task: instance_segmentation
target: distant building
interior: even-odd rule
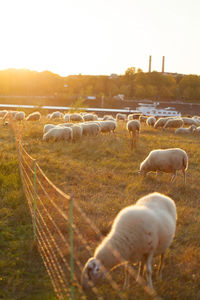
[[[118,75],[113,73],[113,75],[112,73],[109,77],[109,79],[113,79],[118,78]]]

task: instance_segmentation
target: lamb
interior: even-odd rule
[[[166,251],[172,243],[175,234],[177,217],[176,212],[176,207],[174,202],[171,198],[159,193],[151,193],[139,199],[135,205],[128,206],[120,211],[114,221],[110,232],[107,236],[96,249],[93,257],[88,260],[85,265],[82,272],[82,283],[83,289],[87,291],[90,287],[90,286],[99,284],[104,277],[115,267],[125,262],[134,263],[139,262],[139,267],[137,280],[138,282],[143,274],[144,267],[146,267],[147,279],[147,284],[151,291],[153,291],[152,278],[152,257],[160,255],[160,263],[158,273],[161,277],[163,267],[164,255]]]
[[[163,129],[170,128],[178,128],[182,126],[183,125],[183,121],[182,118],[171,118],[173,119],[168,119],[164,126],[163,125]]]
[[[39,121],[41,119],[41,115],[40,112],[34,112],[30,114],[26,117],[26,121]]]
[[[152,116],[150,117],[148,117],[146,121],[146,124],[149,126],[154,127],[154,125],[156,122],[156,118]]]
[[[116,118],[117,122],[119,120],[126,121],[126,114],[118,113],[117,112]]]
[[[57,141],[63,140],[68,141],[72,140],[73,138],[73,136],[72,129],[67,127],[62,127],[56,126],[52,128],[43,135],[43,140],[46,141],[52,140]]]
[[[172,148],[170,149],[158,149],[151,151],[144,161],[140,164],[140,168],[139,173],[145,175],[149,172],[153,171],[155,172],[156,171],[158,176],[159,172],[173,173],[171,180],[172,183],[175,180],[177,171],[182,170],[184,178],[184,183],[186,183],[186,172],[188,165],[188,157],[185,151],[179,148]]]
[[[189,128],[185,128],[181,127],[175,130],[175,134],[191,134],[196,131],[196,126],[195,125],[191,125]]]
[[[136,148],[138,140],[140,129],[140,124],[139,120],[130,120],[129,122],[128,120],[126,127],[129,132],[129,133],[131,137],[131,148]]]

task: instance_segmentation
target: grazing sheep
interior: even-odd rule
[[[127,114],[117,113],[116,116],[116,120],[119,121],[119,120],[126,121],[127,116],[125,115]]]
[[[65,122],[69,122],[70,120],[70,114],[68,113],[67,112],[64,116],[64,118]]]
[[[175,181],[177,170],[182,170],[184,178],[184,183],[186,183],[186,175],[185,171],[187,170],[188,164],[188,157],[185,151],[179,148],[172,148],[170,149],[158,149],[151,151],[144,161],[140,164],[140,168],[139,173],[145,175],[149,172],[153,171],[158,173],[160,172],[173,173],[173,175],[171,179],[171,182]]]
[[[117,126],[116,121],[114,120],[108,120],[104,121],[100,121],[98,122],[100,126],[102,134],[103,133],[110,133],[112,131],[114,133]]]
[[[74,114],[70,114],[69,121],[72,122],[82,122],[85,120],[83,118],[80,114],[76,113],[72,113]]]
[[[64,114],[59,111],[57,111],[53,112],[50,116],[50,119],[59,119],[63,118]]]
[[[96,249],[93,257],[88,260],[85,265],[82,272],[82,283],[83,289],[87,291],[91,285],[98,285],[105,276],[115,267],[125,262],[135,263],[140,262],[137,278],[138,282],[143,274],[144,268],[146,266],[147,280],[147,285],[153,292],[152,277],[152,257],[160,255],[160,263],[158,273],[161,276],[164,258],[164,254],[171,244],[173,240],[176,228],[176,221],[177,217],[176,212],[176,207],[174,202],[171,198],[159,193],[153,193],[143,197],[137,201],[135,205],[128,206],[120,211],[114,221],[110,232],[107,236]]]
[[[83,115],[83,118],[85,122],[88,121],[94,121],[98,119],[97,115],[90,113],[86,113],[88,114]]]
[[[130,120],[129,122],[128,120],[126,127],[129,132],[129,133],[131,137],[131,148],[136,148],[137,146],[139,136],[140,128],[140,124],[139,120]]]
[[[25,112],[21,111],[18,112],[17,111],[14,117],[15,120],[17,121],[21,121],[25,119]]]
[[[196,126],[195,125],[191,125],[189,128],[185,128],[181,127],[175,130],[175,134],[191,134],[196,131]]]
[[[52,128],[43,135],[43,140],[46,141],[52,140],[57,141],[63,140],[68,141],[72,140],[73,138],[73,136],[72,129],[68,127],[64,127],[56,126]]]
[[[199,135],[200,133],[200,126],[196,128],[195,127],[194,134],[195,134]]]
[[[45,124],[43,129],[43,133],[45,133],[49,131],[51,129],[57,126],[53,124]]]
[[[81,138],[83,134],[83,128],[82,126],[77,124],[73,124],[70,128],[72,129],[73,139],[73,141],[77,141],[77,140],[81,139]]]
[[[182,118],[184,125],[194,125],[199,126],[200,125],[198,120],[191,118],[186,117],[182,117]]]
[[[103,121],[112,120],[110,121],[115,121],[115,118],[111,115],[104,115],[103,117]]]
[[[34,112],[30,114],[26,117],[26,121],[39,121],[41,119],[41,115],[40,112]]]
[[[151,116],[147,118],[146,123],[148,126],[154,127],[154,125],[156,122],[156,118],[152,116]]]
[[[160,127],[163,128],[166,122],[170,119],[172,119],[172,117],[166,117],[164,118],[160,118],[155,122],[154,127],[155,129]]]
[[[85,123],[81,123],[80,125],[82,128],[82,135],[87,136],[96,136],[100,133],[101,129],[99,125],[99,123],[98,125],[96,121],[96,123],[94,122],[87,122]]]
[[[141,115],[139,118],[140,123],[145,123],[148,118],[147,116]]]
[[[163,129],[170,128],[178,128],[182,126],[183,124],[183,120],[180,118],[171,118],[173,119],[168,119],[164,126],[163,125]]]
[[[139,114],[129,114],[128,116],[128,120],[134,120],[139,119],[139,118],[141,115],[141,113],[137,113]]]

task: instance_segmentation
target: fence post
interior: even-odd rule
[[[74,300],[74,284],[73,286],[74,280],[74,265],[73,248],[73,197],[70,197],[69,204],[69,214],[70,232],[70,270],[71,288],[71,299]]]
[[[36,172],[37,168],[36,164],[36,160],[34,160],[34,199],[33,214],[33,226],[34,236],[34,240],[36,240],[36,211],[37,205],[36,201],[37,195],[37,176]]]

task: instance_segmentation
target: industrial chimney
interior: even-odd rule
[[[149,74],[151,71],[151,54],[149,57]]]
[[[162,73],[164,73],[165,60],[165,56],[163,56],[162,61]]]

